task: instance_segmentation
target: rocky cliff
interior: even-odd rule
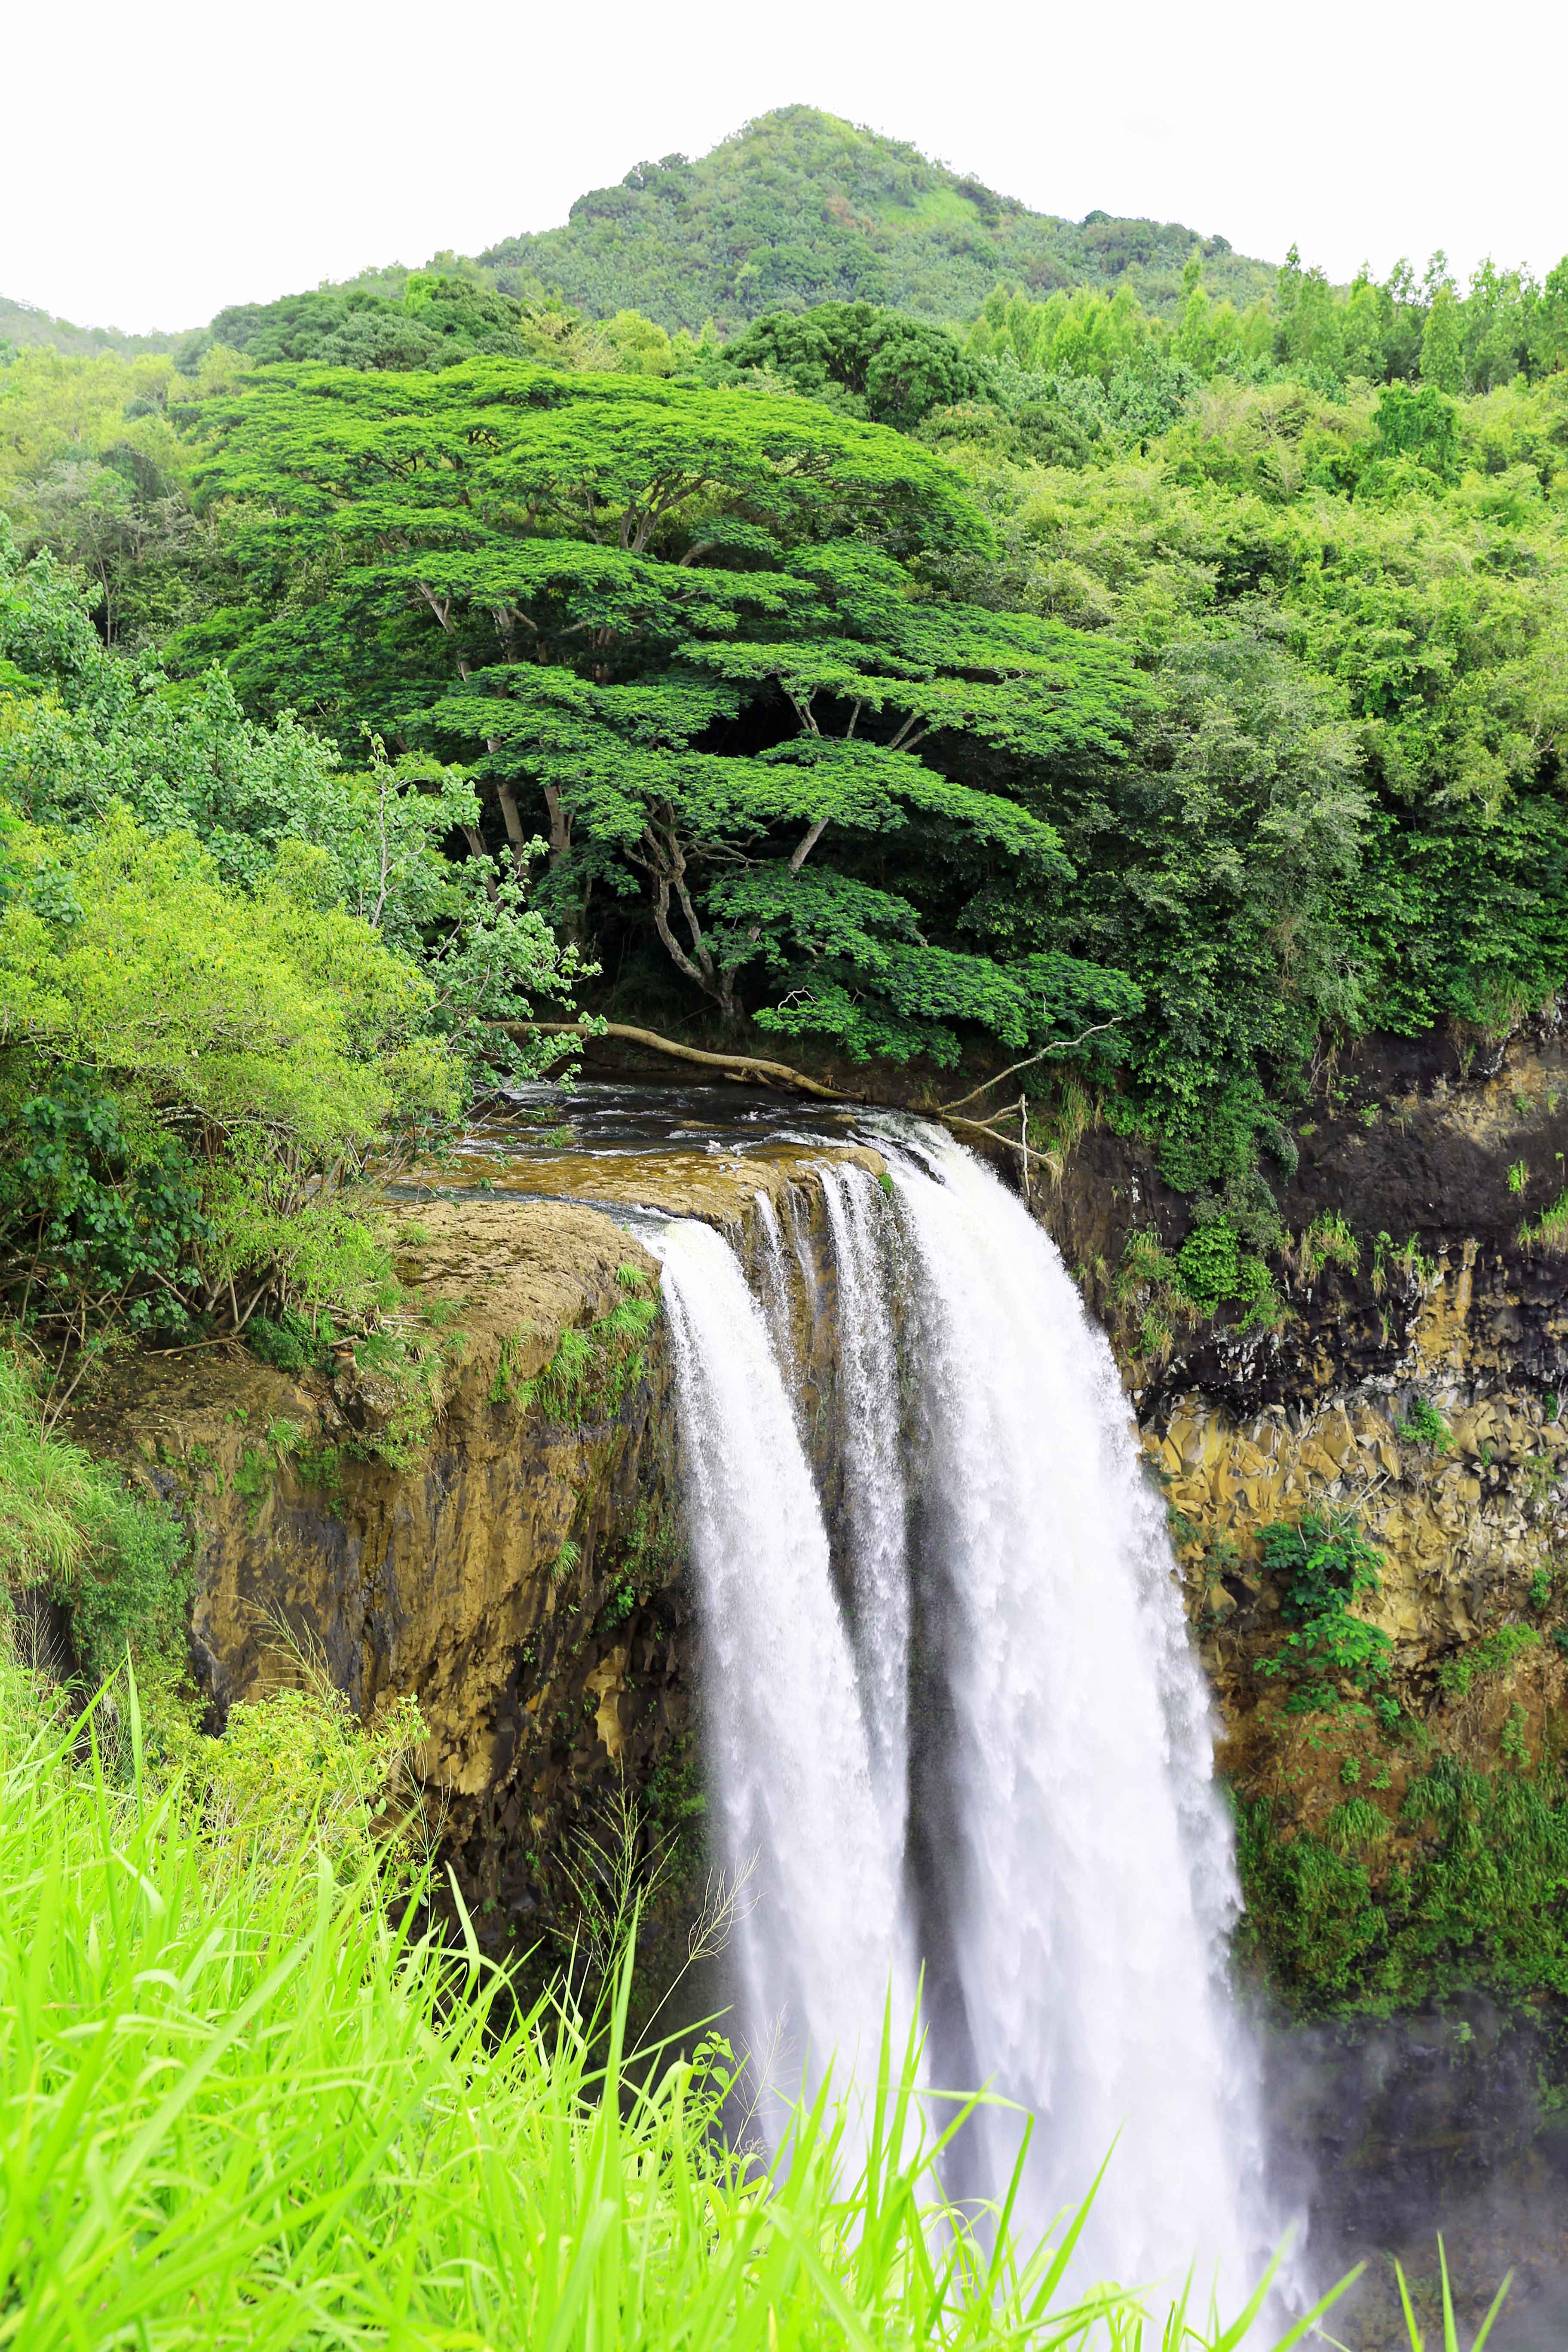
[[[416,1697],[428,1735],[417,1762],[432,1820],[484,1940],[500,1950],[577,1927],[583,1875],[626,1834],[628,1793],[642,1846],[666,1850],[668,1898],[644,1927],[643,1951],[653,1977],[679,1963],[701,1841],[681,1832],[702,1811],[694,1709],[700,1659],[687,1584],[679,1496],[679,1437],[656,1262],[624,1220],[628,1211],[703,1215],[756,1254],[761,1198],[792,1226],[789,1308],[824,1479],[835,1476],[830,1374],[831,1274],[814,1150],[784,1145],[759,1163],[695,1150],[583,1162],[567,1151],[523,1167],[478,1151],[463,1166],[461,1192],[433,1178],[389,1215],[405,1307],[376,1341],[340,1348],[330,1369],[288,1374],[236,1343],[142,1358],[107,1382],[77,1417],[76,1434],[177,1509],[190,1527],[196,1578],[191,1632],[194,1665],[216,1717],[296,1670],[299,1649],[317,1655],[364,1719],[404,1694]],[[840,1154],[878,1168],[876,1155],[847,1146]]]
[[[562,1202],[425,1202],[393,1220],[406,1307],[393,1347],[341,1350],[331,1372],[283,1373],[236,1347],[141,1360],[81,1415],[78,1433],[180,1509],[192,1527],[197,1579],[191,1634],[195,1663],[216,1713],[289,1671],[290,1644],[315,1650],[363,1717],[405,1692],[416,1696],[429,1737],[419,1760],[432,1811],[488,1937],[501,1943],[548,1923],[569,1890],[561,1872],[574,1830],[593,1823],[625,1772],[676,1808],[691,1710],[691,1658],[674,1501],[674,1427],[654,1258],[605,1214]]]
[[[1114,1338],[1152,1464],[1163,1485],[1189,1602],[1225,1721],[1222,1765],[1247,1796],[1267,1795],[1293,1823],[1319,1829],[1352,1788],[1387,1817],[1394,1839],[1407,1780],[1436,1750],[1488,1769],[1521,1743],[1531,1758],[1555,1755],[1568,1725],[1563,1651],[1568,1633],[1568,1219],[1552,1214],[1568,1184],[1568,1056],[1555,1036],[1518,1038],[1479,1072],[1451,1040],[1372,1050],[1330,1084],[1294,1139],[1300,1157],[1279,1194],[1288,1241],[1279,1262],[1279,1310],[1271,1320],[1230,1309],[1167,1318],[1170,1339],[1156,1353],[1145,1345],[1152,1284],[1118,1276],[1135,1233],[1152,1234],[1171,1264],[1194,1229],[1191,1203],[1165,1191],[1149,1160],[1106,1137],[1089,1137],[1040,1208]],[[1265,1673],[1290,1622],[1290,1591],[1262,1556],[1265,1528],[1306,1518],[1353,1521],[1379,1563],[1353,1613],[1388,1637],[1387,1689],[1400,1704],[1401,1727],[1384,1725],[1352,1676],[1328,1711],[1294,1706],[1288,1677]],[[1364,1751],[1375,1753],[1364,1781],[1352,1778]]]

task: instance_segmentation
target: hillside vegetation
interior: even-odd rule
[[[128,335],[111,328],[77,326],[30,303],[0,296],[0,362],[17,350],[51,348],[63,354],[78,357],[92,356],[108,350],[126,353],[173,349],[177,338],[167,334]]]
[[[507,292],[550,289],[595,317],[640,308],[666,326],[697,331],[710,317],[725,334],[781,304],[795,309],[827,300],[868,300],[937,321],[971,318],[999,276],[1012,276],[1032,291],[1127,283],[1156,311],[1174,306],[1184,265],[1199,239],[1184,226],[1091,213],[1082,224],[1037,213],[892,140],[803,105],[761,116],[697,162],[677,154],[636,165],[620,184],[580,196],[563,227],[505,238],[476,257]],[[1216,285],[1242,303],[1268,290],[1273,268],[1235,255],[1222,236],[1203,247]]]
[[[552,994],[623,1019],[792,1039],[843,1073],[877,1058],[910,1066],[927,1091],[967,1053],[984,1069],[1022,1057],[1046,1148],[1097,1113],[1149,1139],[1215,1237],[1236,1310],[1272,1316],[1273,1190],[1323,1057],[1373,1028],[1497,1041],[1553,1003],[1568,961],[1563,533],[1568,459],[1568,274],[1395,272],[1338,290],[1291,257],[1271,295],[1237,308],[1193,253],[1168,317],[1131,289],[991,288],[963,332],[865,301],[772,311],[728,341],[510,296],[461,268],[228,315],[236,340],[172,355],[19,353],[0,374],[0,493],[16,537],[0,603],[0,775],[12,814],[7,1092],[19,1170],[38,1166],[39,1104],[121,1201],[158,1166],[164,1238],[128,1284],[141,1315],[376,1311],[371,1252],[302,1239],[356,1171],[463,1117],[500,1033]],[[31,1318],[88,1311],[24,1178],[11,1262]],[[283,1078],[261,1057],[212,1064],[237,988],[281,1039],[308,999],[316,1045]],[[188,974],[155,1047],[122,1005]],[[132,900],[165,927],[119,958],[110,944]],[[195,980],[220,904],[227,944],[222,976]]]

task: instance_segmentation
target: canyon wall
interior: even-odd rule
[[[197,1580],[192,1622],[193,1660],[216,1717],[298,1670],[297,1649],[317,1656],[364,1718],[404,1693],[416,1696],[428,1734],[418,1761],[431,1812],[485,1940],[496,1948],[530,1940],[574,1906],[566,1865],[575,1834],[599,1824],[625,1774],[672,1823],[692,1799],[692,1659],[674,1494],[674,1422],[655,1259],[605,1215],[567,1202],[423,1202],[394,1221],[412,1338],[382,1372],[342,1349],[331,1372],[283,1373],[234,1346],[137,1360],[79,1417],[77,1434],[182,1512],[192,1530]]]

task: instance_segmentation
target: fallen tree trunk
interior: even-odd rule
[[[510,1035],[556,1035],[586,1041],[600,1034],[627,1042],[688,1063],[718,1070],[729,1077],[786,1087],[822,1099],[844,1103],[857,1099],[783,1063],[736,1054],[719,1054],[702,1050],[638,1027],[606,1022],[587,1032],[575,1024],[538,1022],[502,1022],[493,1024]]]

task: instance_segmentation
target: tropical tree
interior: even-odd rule
[[[714,356],[705,372],[713,382],[734,382],[746,372],[767,373],[793,390],[834,403],[847,413],[910,431],[933,410],[969,398],[979,389],[978,373],[952,333],[873,303],[821,303],[804,312],[775,311],[760,318]]]
[[[773,1027],[824,1033],[858,1053],[957,1055],[960,1024],[977,1023],[1014,1045],[1127,998],[1118,976],[1053,957],[1031,937],[1009,958],[963,945],[969,906],[1011,896],[1037,905],[1068,872],[1056,830],[1039,813],[1047,782],[1117,761],[1136,681],[1118,651],[1048,621],[956,604],[937,593],[945,567],[984,552],[988,533],[950,466],[901,436],[773,393],[550,374],[483,362],[431,376],[279,371],[207,412],[206,494],[241,499],[241,552],[260,593],[229,625],[235,672],[251,695],[295,704],[341,729],[364,714],[395,742],[459,756],[499,818],[519,869],[528,863],[536,809],[549,841],[548,906],[577,938],[637,898],[669,961],[731,1022],[748,1006]]]

